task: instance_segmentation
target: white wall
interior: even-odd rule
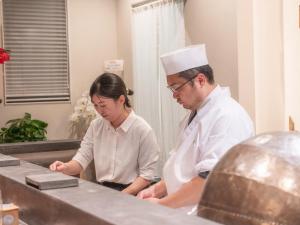
[[[285,112],[285,128],[288,125],[287,120],[288,116],[292,117],[295,123],[295,129],[300,130],[300,106],[299,102],[300,96],[300,38],[299,15],[299,10],[300,0],[290,0],[288,1],[283,1],[283,19],[284,43],[284,70],[285,78],[284,82],[285,86],[285,105],[286,103]]]
[[[272,0],[264,1],[254,0],[254,55],[255,63],[254,61],[256,104],[256,128],[258,132],[261,132],[281,130],[284,128],[284,102],[283,79],[283,59],[282,54],[283,50],[282,41],[282,0]]]
[[[131,7],[132,1],[130,0],[118,0],[117,3],[117,27],[118,33],[117,37],[118,49],[118,58],[124,59],[124,80],[128,88],[133,88],[133,81],[132,48],[132,34],[131,36],[132,27],[131,22],[132,24],[131,17]]]
[[[241,102],[247,104],[248,111],[254,114],[256,129],[257,133],[272,131],[283,130],[285,121],[284,114],[284,95],[283,82],[284,78],[283,67],[283,59],[282,54],[283,50],[282,29],[282,0],[272,0],[264,1],[254,0],[248,1],[239,1],[237,9],[238,31],[238,57],[240,82],[240,87],[239,91]]]
[[[237,57],[237,37],[236,28],[237,24],[236,17],[236,0],[187,0],[184,11],[186,29],[188,42],[192,44],[205,43],[206,45],[209,63],[214,70],[216,81],[224,86],[229,86],[233,97],[238,100],[238,80]]]
[[[256,120],[255,113],[255,87],[254,64],[254,54],[253,17],[253,5],[252,1],[237,1],[237,31],[238,65],[238,87],[239,103],[243,105],[253,120],[254,121]]]
[[[74,104],[84,90],[88,90],[92,81],[103,72],[103,61],[109,59],[113,59],[117,57],[117,38],[116,15],[116,0],[68,0],[68,7],[69,44],[70,69],[71,103],[49,104],[38,104],[11,106],[5,106],[0,103],[0,126],[2,127],[7,120],[14,118],[23,116],[24,112],[32,113],[33,117],[44,120],[49,123],[48,130],[48,139],[60,139],[69,137],[68,126],[68,117],[72,112]],[[0,86],[2,86],[1,79]]]

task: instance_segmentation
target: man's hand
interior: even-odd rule
[[[159,204],[160,199],[156,198],[148,198],[144,200],[151,202],[152,203]]]
[[[150,187],[139,192],[137,196],[138,198],[143,199],[153,198],[156,197],[155,194],[154,185],[150,186]]]

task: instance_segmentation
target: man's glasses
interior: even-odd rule
[[[169,89],[174,93],[177,91],[178,91],[189,82],[191,82],[197,75],[193,77],[182,84],[176,84],[169,86],[166,87]]]

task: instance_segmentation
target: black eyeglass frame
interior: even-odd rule
[[[190,79],[189,79],[185,82],[179,86],[175,88],[174,88],[171,86],[167,86],[168,89],[173,93],[177,92],[179,90],[189,82],[190,82],[198,76],[196,74],[195,76]]]

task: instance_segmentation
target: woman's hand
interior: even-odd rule
[[[54,171],[63,172],[65,171],[67,167],[66,164],[60,161],[56,161],[50,165],[49,168],[50,170]]]
[[[83,168],[82,167],[77,161],[73,160],[70,161],[65,163],[60,161],[56,161],[49,166],[49,168],[52,172],[53,171],[61,172],[68,175],[77,175],[81,172]]]

